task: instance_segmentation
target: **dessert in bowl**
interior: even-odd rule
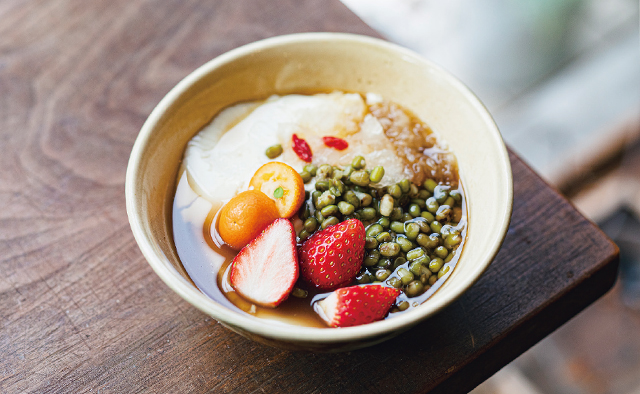
[[[505,235],[511,213],[512,185],[508,155],[492,118],[474,95],[452,76],[408,50],[376,39],[345,34],[312,33],[271,38],[230,51],[196,70],[168,93],[145,123],[133,149],[126,180],[127,207],[132,228],[140,249],[162,280],[189,302],[236,332],[269,345],[308,350],[349,350],[393,337],[448,305],[473,284],[492,261]],[[293,248],[283,247],[284,265],[273,266],[287,278],[271,300],[260,298],[264,291],[253,292],[263,283],[249,274],[235,274],[233,259],[242,260],[238,266],[261,264],[261,258],[238,258],[253,243],[287,245],[287,242],[260,240],[261,234],[252,234],[239,241],[234,232],[224,234],[225,205],[250,192],[266,195],[268,201],[258,204],[268,222],[253,226],[258,232],[273,222],[275,230],[267,228],[261,238],[283,240],[290,225]],[[319,252],[305,243],[323,237],[324,232],[361,231],[362,250],[350,257],[359,260],[346,279],[323,284],[310,274],[310,262]],[[357,326],[334,324],[337,300],[344,296],[337,289],[366,288],[367,292],[384,288],[396,295],[384,307],[384,315]],[[256,184],[262,165],[294,168],[290,178],[301,177],[302,183],[289,187],[268,177]],[[394,119],[405,119],[425,139],[407,144],[394,138]],[[288,304],[307,304],[307,317],[296,318],[299,308]],[[436,165],[427,153],[443,156],[442,165]],[[253,255],[264,255],[265,246],[252,246]],[[287,193],[302,185],[293,204]],[[287,120],[267,125],[269,117]],[[273,214],[269,204],[279,205]]]

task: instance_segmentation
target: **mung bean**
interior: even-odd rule
[[[389,218],[385,217],[381,217],[378,221],[377,223],[381,225],[384,229],[389,228],[390,222]]]
[[[431,197],[431,193],[424,189],[422,189],[419,191],[418,198],[422,200],[426,200],[427,198]]]
[[[380,259],[380,254],[378,250],[373,250],[366,256],[363,262],[364,266],[373,266],[377,264]]]
[[[433,193],[436,186],[438,186],[437,182],[435,180],[431,179],[428,179],[424,181],[423,186],[428,192]]]
[[[349,178],[351,173],[354,171],[353,167],[350,165],[349,165],[342,170],[342,175],[345,179],[345,181],[348,181]]]
[[[419,247],[407,252],[407,259],[412,260],[418,259],[420,257],[424,256],[425,254],[424,250],[421,248]]]
[[[395,259],[393,263],[393,267],[394,271],[396,269],[407,262],[407,260],[403,257],[402,256],[395,258]]]
[[[366,162],[363,156],[358,155],[357,157],[356,155],[352,161],[351,165],[353,168],[358,170],[361,169],[365,168],[366,164]]]
[[[438,209],[435,216],[436,220],[440,221],[441,222],[447,222],[451,220],[453,213],[452,209],[447,205],[441,205]]]
[[[425,219],[429,223],[433,222],[435,220],[435,216],[430,212],[428,211],[422,211],[421,213],[421,217]]]
[[[462,199],[462,194],[457,190],[452,190],[449,192],[449,196],[453,198],[457,203],[461,203]]]
[[[316,176],[321,179],[330,178],[332,178],[331,177],[333,173],[333,168],[331,165],[327,164],[323,164],[317,169]]]
[[[403,285],[401,280],[400,279],[396,277],[392,277],[386,282],[390,285],[395,288],[399,288]]]
[[[321,196],[318,198],[318,202],[316,205],[316,209],[320,210],[327,206],[331,205],[335,203],[336,197],[331,193],[328,190],[323,192]]]
[[[409,270],[417,277],[419,277],[422,273],[421,274],[421,269],[423,266],[423,265],[417,262],[412,262],[409,266]]]
[[[393,221],[397,221],[401,220],[403,216],[403,212],[402,208],[398,207],[395,207],[389,217],[389,219]]]
[[[431,272],[436,273],[441,269],[444,264],[444,262],[441,258],[437,257],[436,257],[429,262],[429,267],[428,267]]]
[[[442,224],[441,223],[437,221],[433,221],[430,225],[431,230],[435,233],[439,233],[442,228]]]
[[[437,185],[433,192],[434,199],[435,198],[439,204],[442,204],[449,196],[449,192],[450,188],[449,186],[441,185]]]
[[[325,229],[329,227],[339,223],[340,222],[338,218],[334,216],[331,216],[327,218],[322,222],[321,227],[323,229]]]
[[[460,207],[454,207],[453,210],[453,216],[452,218],[453,222],[458,223],[462,218],[462,208]]]
[[[411,201],[412,204],[416,204],[421,210],[426,208],[426,204],[425,199],[415,198],[414,197]]]
[[[385,171],[384,172],[384,167],[380,166],[377,166],[371,171],[370,176],[370,182],[373,183],[377,183],[381,181],[384,175]]]
[[[365,240],[365,248],[368,249],[373,249],[377,248],[378,244],[379,244],[377,240],[373,237],[366,237]]]
[[[356,278],[357,282],[360,284],[367,284],[371,282],[370,279],[370,278],[367,272],[363,272],[363,273],[357,275]]]
[[[355,171],[350,174],[349,179],[353,184],[360,186],[368,186],[370,182],[369,175],[366,171],[360,170],[356,171]]]
[[[393,185],[392,185],[387,188],[387,192],[393,197],[397,199],[401,197],[402,195],[402,190],[399,185],[395,184]]]
[[[402,251],[406,253],[412,249],[414,245],[410,240],[404,237],[397,236],[396,241],[400,246]]]
[[[307,171],[309,173],[313,176],[316,176],[317,171],[317,167],[315,165],[311,164],[308,164],[303,167],[303,171]]]
[[[265,153],[268,158],[270,159],[274,159],[281,155],[283,151],[283,149],[281,145],[280,144],[276,144],[267,148]]]
[[[337,205],[331,204],[332,205],[328,205],[322,208],[320,211],[324,217],[334,216],[339,210]]]
[[[377,271],[376,271],[375,275],[377,280],[383,281],[387,279],[391,274],[391,271],[387,269],[381,269]]]
[[[320,191],[324,191],[329,190],[329,189],[332,185],[332,183],[328,180],[317,180],[315,184],[315,186],[316,190]]]
[[[444,246],[448,248],[451,248],[461,243],[462,239],[462,237],[458,234],[448,234],[444,239]]]
[[[359,210],[360,219],[366,221],[373,220],[376,216],[377,211],[373,208],[367,207]]]
[[[383,227],[379,224],[376,223],[369,226],[366,231],[366,236],[369,237],[374,237],[376,236],[383,231]]]
[[[355,211],[355,207],[351,204],[347,202],[341,200],[338,204],[338,208],[341,214],[345,215],[349,215],[353,213]]]
[[[393,231],[398,234],[404,234],[405,230],[405,228],[404,223],[397,221],[392,221],[390,224],[389,228]]]
[[[306,171],[302,171],[301,173],[300,171],[300,175],[302,179],[305,184],[309,182],[310,181],[312,177],[310,173]]]
[[[439,207],[439,203],[437,201],[435,197],[431,197],[426,200],[426,207],[427,211],[433,214],[435,214],[437,211]]]
[[[397,273],[400,279],[404,285],[408,285],[413,279],[414,281],[414,275],[409,271],[404,268],[397,269]]]
[[[391,260],[387,258],[384,258],[379,260],[376,266],[379,268],[386,269],[388,269],[392,267],[392,262]]]
[[[423,290],[424,290],[424,286],[420,281],[416,280],[415,280],[411,282],[410,282],[405,291],[406,295],[409,297],[415,297],[421,294],[422,294]]]
[[[443,205],[447,205],[451,207],[452,207],[456,204],[455,199],[454,199],[450,196],[444,201]]]
[[[442,259],[445,259],[449,253],[447,249],[443,246],[438,246],[435,250],[434,252],[436,256]]]
[[[451,261],[454,257],[456,253],[455,249],[448,254],[448,255],[444,260],[445,263],[447,263]]]
[[[439,280],[440,278],[448,273],[450,269],[450,266],[444,266],[439,270],[437,276]]]
[[[406,179],[402,179],[398,184],[400,187],[403,193],[407,193],[409,192],[411,188],[411,184],[410,180],[405,178]]]
[[[411,184],[409,192],[409,196],[412,198],[416,198],[418,196],[419,192],[419,190],[417,186],[413,184]]]
[[[369,194],[364,192],[356,191],[355,190],[355,194],[359,200],[360,206],[365,207],[370,205],[372,201],[372,196]]]
[[[420,232],[420,228],[417,223],[412,222],[408,222],[410,223],[405,224],[405,234],[410,241],[411,239],[411,241],[415,240]]]
[[[295,286],[291,293],[292,295],[293,296],[297,298],[305,298],[308,296],[308,292],[306,290],[296,287]]]
[[[308,233],[312,233],[316,230],[318,225],[318,221],[313,217],[309,217],[311,218],[306,219],[304,223],[304,227],[305,229]]]
[[[384,242],[388,242],[392,240],[392,237],[389,232],[383,231],[385,232],[382,232],[375,237],[378,242],[380,243]]]
[[[393,242],[386,242],[379,245],[379,250],[381,255],[388,257],[392,257],[397,255],[400,251],[400,247],[397,243]]]
[[[359,208],[360,204],[360,201],[356,195],[352,190],[347,190],[343,195],[342,197],[344,201],[352,205],[355,209]]]
[[[310,235],[311,234],[304,229],[303,230],[302,229],[298,235],[298,238],[302,241],[306,240]]]
[[[392,196],[388,194],[385,194],[382,198],[380,204],[380,214],[388,217],[392,213],[393,209],[394,200]]]

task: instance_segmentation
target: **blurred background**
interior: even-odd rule
[[[618,245],[621,251],[620,278],[612,291],[473,391],[474,394],[503,393],[589,393],[640,394],[640,44],[638,0],[408,0],[342,0],[344,4],[387,39],[414,50],[456,75],[476,93],[492,113],[507,144],[544,178],[562,192],[588,217],[598,224]]]

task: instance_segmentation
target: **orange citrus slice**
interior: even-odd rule
[[[237,250],[241,249],[260,234],[267,226],[275,220],[280,217],[275,203],[262,192],[254,190],[250,190],[241,193],[234,197],[226,204],[221,209],[218,221],[218,231],[224,242],[233,248]]]
[[[281,162],[269,162],[258,169],[250,181],[250,186],[253,186],[254,190],[259,190],[274,201],[281,217],[286,218],[290,218],[298,211],[305,199],[304,183],[299,173],[289,165]]]

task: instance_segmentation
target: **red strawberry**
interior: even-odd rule
[[[363,261],[365,238],[365,230],[362,222],[356,219],[350,219],[330,227],[315,234],[302,244],[299,250],[301,275],[306,281],[323,290],[331,290],[350,283],[358,273]]]
[[[232,263],[230,274],[230,284],[244,298],[259,305],[267,307],[276,307],[288,297],[299,275],[296,247],[296,238],[293,226],[289,220],[280,217],[273,222],[237,254]]]
[[[355,286],[338,289],[332,293],[326,298],[317,303],[317,310],[320,316],[332,327],[347,327],[370,323],[374,321],[380,320],[386,315],[401,291],[397,289],[380,285],[365,285],[363,286]]]

